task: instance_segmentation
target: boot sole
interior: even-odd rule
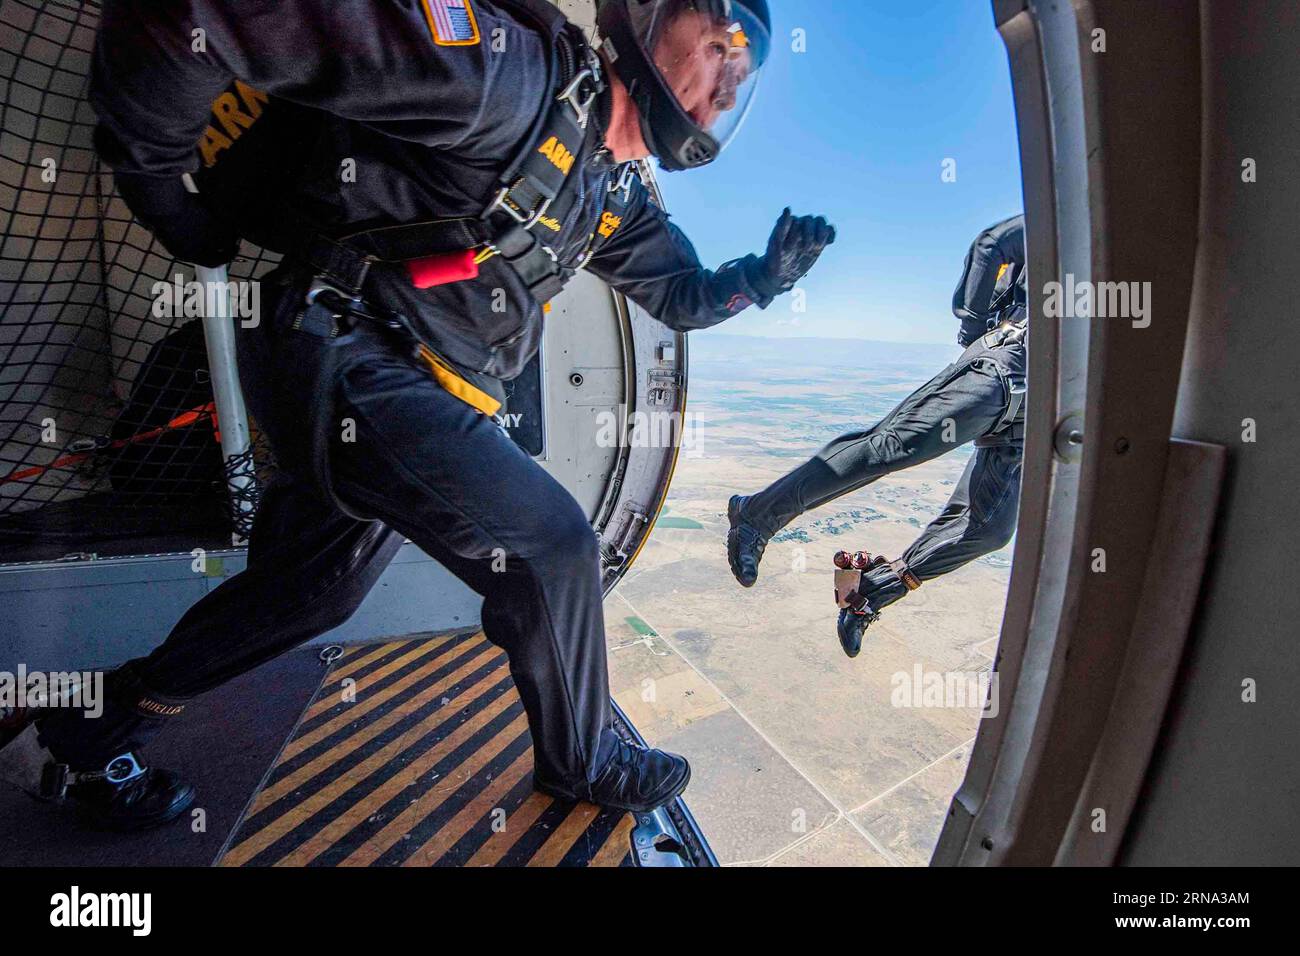
[[[104,816],[83,805],[81,807],[81,813],[86,823],[97,830],[108,832],[137,832],[157,827],[173,821],[179,817],[193,805],[196,795],[192,788],[187,797],[173,805],[163,812],[154,816],[116,820]]]
[[[612,809],[619,809],[631,813],[647,813],[656,810],[680,796],[688,786],[691,778],[691,769],[688,761],[686,765],[683,778],[677,783],[672,786],[666,795],[649,803],[633,805],[624,805],[604,804]]]

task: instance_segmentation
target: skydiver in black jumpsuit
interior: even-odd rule
[[[505,649],[533,731],[536,786],[555,795],[640,811],[660,805],[685,789],[690,769],[681,756],[629,746],[611,728],[597,537],[575,500],[483,413],[436,382],[406,347],[418,340],[479,391],[495,397],[539,348],[543,304],[577,268],[586,268],[676,330],[706,328],[791,289],[835,235],[823,218],[782,216],[765,252],[705,270],[689,241],[651,200],[630,162],[652,153],[671,171],[709,163],[734,131],[771,43],[767,0],[599,0],[599,50],[539,0],[281,0],[105,0],[93,67],[96,144],[133,211],[182,260],[217,266],[234,256],[244,217],[258,218],[256,240],[288,255],[264,281],[261,323],[237,333],[241,378],[250,409],[274,447],[284,477],[266,490],[251,534],[248,568],[193,605],[159,648],[109,674],[107,711],[97,721],[57,710],[36,721],[41,741],[76,781],[69,790],[105,827],[140,827],[176,817],[193,800],[193,788],[170,771],[146,767],[138,751],[190,699],[346,621],[407,537],[485,597],[481,618],[487,638]],[[276,208],[212,208],[181,181],[206,158],[228,147],[219,128],[205,131],[214,99],[236,78],[314,120]],[[477,279],[416,289],[401,262],[439,249],[394,250],[389,225],[452,221],[460,242],[486,252]],[[567,177],[554,202],[543,206],[540,176],[500,198],[508,165],[539,152]],[[540,121],[556,110],[576,133],[567,144],[532,146]],[[355,422],[355,441],[336,440],[345,419]]]
[[[961,321],[959,341],[966,351],[871,428],[839,436],[806,462],[753,496],[733,496],[729,503],[728,557],[733,574],[744,587],[754,586],[766,541],[798,516],[897,471],[934,458],[974,439],[976,448],[946,507],[895,562],[880,561],[864,572],[850,605],[840,612],[837,632],[846,655],[857,656],[865,629],[885,607],[928,581],[1007,545],[1015,531],[1023,448],[1024,389],[1026,365],[1026,278],[1023,216],[1015,216],[984,229],[971,246],[953,300],[953,311]]]

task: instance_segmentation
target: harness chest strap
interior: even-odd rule
[[[401,258],[401,253],[422,247],[426,249],[446,241],[472,240],[482,228],[482,221],[441,220],[373,231],[360,236],[371,249],[388,252],[389,256],[364,253],[349,243],[316,236],[303,250],[300,257],[315,270],[317,277],[308,293],[309,304],[321,290],[337,292],[342,307],[353,316],[370,317],[360,305],[361,295],[370,267],[380,259]],[[501,254],[544,305],[564,288],[564,280],[553,271],[557,261],[551,252],[542,263],[535,254],[540,244],[517,223],[491,246],[493,254]],[[445,390],[488,416],[496,415],[502,403],[464,378],[413,331],[400,317],[392,316],[383,323],[395,332],[394,323],[400,323],[415,355]],[[590,239],[582,265],[594,255],[622,221],[636,167],[627,163],[608,192],[600,223]],[[455,279],[476,277],[478,263],[487,257],[481,254],[474,256],[474,270]]]
[[[512,163],[499,188],[480,217],[437,220],[373,229],[335,239],[313,236],[298,255],[317,272],[317,282],[337,293],[347,314],[365,317],[369,314],[361,305],[362,290],[370,267],[376,261],[403,262],[412,281],[419,289],[477,277],[480,263],[496,255],[509,264],[532,295],[544,308],[564,287],[572,273],[561,266],[555,252],[541,242],[531,231],[560,200],[556,213],[561,223],[574,205],[573,175],[595,98],[603,88],[599,61],[580,35],[561,30],[556,37],[562,53],[557,58],[563,86],[538,125],[530,148]],[[409,339],[414,357],[427,367],[443,388],[483,413],[494,415],[501,403],[465,379],[417,335],[401,316],[389,316],[380,320],[393,331],[398,322]],[[597,227],[591,235],[579,267],[586,264],[622,222],[637,169],[629,162],[610,185]]]
[[[314,300],[313,292],[328,290],[338,293],[338,305],[346,314],[368,318],[375,317],[361,306],[361,293],[370,267],[380,257],[361,253],[350,245],[319,237],[302,256],[317,271],[317,278],[308,294],[309,302]],[[465,379],[451,364],[436,353],[401,317],[394,315],[380,320],[389,330],[401,333],[419,361],[426,366],[442,388],[485,415],[493,416],[501,409],[501,402]],[[537,245],[535,238],[515,225],[493,249],[513,266],[532,290],[546,291],[543,308],[549,306],[549,299],[563,288],[563,281],[555,283],[549,267],[528,253]],[[597,230],[591,235],[582,265],[591,259],[621,223],[629,198],[635,167],[628,163],[611,185]],[[462,220],[445,220],[395,228],[382,242],[392,251],[412,242],[434,242],[440,237],[473,235],[473,227]]]
[[[591,111],[599,94],[605,89],[601,63],[579,30],[566,22],[566,26],[552,28],[556,47],[554,96],[525,141],[529,144],[507,167],[479,217],[439,220],[379,228],[344,236],[340,241],[382,260],[405,262],[413,282],[418,288],[476,277],[479,263],[497,254],[513,269],[539,304],[558,296],[573,273],[561,265],[555,252],[535,235],[537,225],[559,232],[575,205],[580,165],[577,160],[586,141]],[[636,165],[624,164],[607,195],[600,222],[591,237],[580,268],[621,223]],[[548,13],[564,22],[552,7]]]
[[[478,267],[489,258],[500,256],[515,272],[536,300],[545,304],[562,291],[574,270],[584,267],[622,224],[637,172],[634,162],[622,165],[607,192],[600,217],[580,260],[571,271],[560,264],[557,256],[520,223],[510,222],[499,232],[484,220],[449,219],[387,227],[345,237],[339,241],[367,251],[374,261],[402,261],[414,286],[421,289],[478,277]],[[429,250],[450,249],[430,256]]]
[[[555,32],[558,91],[526,141],[531,144],[511,163],[479,218],[473,222],[458,221],[460,230],[472,236],[473,259],[465,262],[465,245],[443,252],[431,269],[428,259],[406,264],[416,287],[427,287],[424,280],[430,271],[448,282],[477,276],[477,266],[488,257],[498,255],[509,264],[538,303],[545,303],[560,293],[570,277],[554,251],[538,239],[533,230],[540,222],[557,231],[573,208],[575,170],[586,139],[590,110],[604,86],[600,63],[576,28],[566,27]],[[412,236],[399,227],[368,236],[386,244]],[[429,231],[438,229],[438,222],[416,226],[415,238],[429,238]],[[418,255],[427,256],[438,249],[427,246]],[[377,249],[382,259],[396,258]]]
[[[362,292],[371,264],[390,257],[363,252],[346,242],[316,236],[301,252],[301,257],[318,275],[307,295],[309,303],[323,290],[337,293],[341,305],[349,314],[367,318],[369,314],[360,305]],[[516,223],[497,241],[492,250],[513,266],[535,295],[545,295],[538,300],[546,303],[563,289],[564,281],[553,272],[554,254],[547,255],[545,264],[536,258],[537,240]],[[436,221],[373,231],[362,236],[369,248],[398,254],[422,246],[426,249],[446,241],[472,240],[482,227],[481,222],[457,219]],[[488,416],[496,415],[502,403],[465,379],[413,331],[400,317],[392,316],[383,323],[390,328],[399,321],[417,359],[422,362],[445,390]],[[608,192],[600,223],[590,239],[582,265],[591,258],[620,225],[629,197],[635,166],[627,163]],[[474,272],[457,278],[471,278],[477,274],[477,265],[485,256],[475,256]]]

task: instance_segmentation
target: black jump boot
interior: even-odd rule
[[[191,784],[172,771],[147,767],[139,755],[141,746],[147,743],[167,721],[183,712],[185,701],[148,692],[141,682],[131,661],[106,676],[102,713],[94,716],[76,707],[52,707],[30,715],[36,733],[32,745],[48,761],[42,769],[38,797],[52,802],[73,801],[89,824],[99,829],[126,831],[146,829],[173,820],[191,806],[196,792]]]
[[[836,602],[840,609],[837,625],[838,636],[842,649],[849,658],[856,657],[861,648],[862,638],[866,628],[879,617],[879,612],[870,605],[867,598],[860,592],[867,589],[864,580],[867,572],[888,563],[885,558],[860,551],[851,554],[846,551],[838,551],[833,558],[835,569],[835,592]]]
[[[728,516],[730,526],[727,537],[727,551],[730,568],[737,581],[744,587],[752,587],[756,581],[759,567],[768,539],[752,525],[743,520],[742,510],[747,498],[736,494],[729,499]]]
[[[863,597],[861,608],[847,607],[840,609],[837,625],[837,632],[842,649],[849,658],[854,658],[860,652],[863,636],[867,627],[881,616],[878,611],[873,610]]]
[[[42,775],[41,794],[46,800],[61,801],[65,796],[75,802],[88,822],[98,830],[133,831],[157,826],[175,819],[191,806],[195,797],[195,788],[174,772],[146,767],[135,753],[127,752],[112,758],[101,770],[73,771],[66,764],[48,763]]]
[[[873,556],[866,552],[839,551],[834,555],[835,575],[835,596],[838,607],[837,632],[842,649],[851,659],[859,654],[865,629],[880,617],[880,609],[921,585],[921,580],[902,557],[892,562],[879,555]],[[886,578],[893,586],[886,585]]]
[[[574,801],[581,799],[601,806],[633,812],[650,812],[682,794],[690,780],[690,764],[681,756],[657,749],[641,747],[620,739],[615,742],[604,768],[582,793],[576,793],[563,787],[544,782],[535,775],[534,782],[537,789],[560,799]]]

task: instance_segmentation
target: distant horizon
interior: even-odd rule
[[[853,336],[765,334],[741,332],[725,332],[712,329],[695,330],[689,334],[692,341],[705,336],[711,339],[730,338],[740,338],[770,341],[805,341],[848,342],[889,345],[918,346],[931,346],[953,348],[958,348],[956,342],[957,320],[953,318],[953,340],[946,342],[922,340],[867,338]]]
[[[900,341],[834,336],[774,336],[702,330],[689,334],[685,351],[692,369],[692,380],[698,385],[708,382],[732,382],[740,375],[758,374],[760,378],[785,378],[783,370],[815,368],[849,370],[856,381],[882,374],[889,381],[914,381],[917,386],[955,359],[962,349],[957,343],[954,319],[954,339],[949,343]]]

